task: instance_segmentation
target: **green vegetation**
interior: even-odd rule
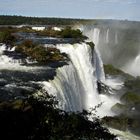
[[[102,127],[100,121],[96,118],[95,117],[93,122],[88,120],[87,115],[90,114],[86,111],[81,112],[83,113],[68,113],[57,108],[56,109],[57,102],[54,97],[49,96],[46,92],[45,101],[39,101],[32,97],[28,99],[24,100],[21,99],[10,102],[1,102],[0,105],[0,127],[1,137],[3,137],[6,139],[11,139],[32,140],[84,140],[82,139],[91,140],[100,140],[98,139],[107,140],[111,140],[116,139],[114,135],[109,133],[109,131],[104,127]]]
[[[139,135],[140,119],[139,118],[137,119],[133,119],[129,117],[127,117],[124,115],[119,115],[121,116],[116,116],[110,117],[108,116],[103,118],[102,121],[107,127],[111,127],[119,130],[128,131],[128,130],[132,132],[136,133],[136,135]]]
[[[128,119],[125,117],[118,116],[120,117],[116,116],[112,117],[107,116],[109,117],[105,117],[102,119],[103,123],[109,127],[111,127],[119,130],[123,130],[123,131],[127,130],[128,124]]]
[[[32,17],[16,16],[9,16],[1,15],[0,18],[0,25],[22,25],[20,24],[29,25],[69,25],[83,23],[87,22],[89,20],[79,19],[75,19],[59,18],[51,18],[39,17],[41,18],[37,17]]]
[[[87,44],[92,48],[94,49],[95,44],[92,42],[86,42],[86,44]]]
[[[16,47],[15,51],[24,55],[31,58],[32,59],[37,61],[37,62],[41,64],[45,64],[50,62],[63,61],[67,59],[66,56],[66,54],[61,54],[59,50],[55,48],[49,48],[51,47],[46,48],[39,44],[35,43],[31,40],[24,40],[25,37],[21,35],[20,37],[20,33],[25,33],[26,36],[26,33],[35,33],[36,36],[48,36],[60,38],[71,38],[70,43],[75,43],[83,41],[87,38],[81,34],[83,33],[79,30],[74,30],[70,27],[67,27],[63,29],[60,31],[56,31],[51,28],[46,29],[48,30],[41,31],[37,31],[33,30],[29,27],[18,28],[8,27],[3,27],[5,28],[0,28],[0,42],[2,43],[11,44],[11,45],[15,43],[15,44],[19,44]],[[20,42],[22,43],[19,43]]]
[[[136,77],[136,78],[128,80],[124,83],[125,87],[127,87],[129,91],[136,93],[139,93],[140,89],[140,77]]]
[[[105,74],[116,75],[117,75],[124,73],[120,70],[116,68],[110,64],[106,65],[104,65]]]
[[[128,92],[126,93],[121,97],[121,101],[122,101],[126,104],[131,105],[140,104],[140,95],[134,93]]]
[[[125,81],[132,80],[136,79],[132,76],[126,73],[119,69],[114,67],[113,65],[109,64],[108,65],[104,65],[104,70],[106,75],[113,75],[117,76],[115,75],[122,76],[125,78]]]
[[[63,29],[60,31],[56,31],[51,28],[49,28],[46,30],[42,31],[38,31],[37,34],[40,36],[47,36],[61,38],[70,38],[79,39],[80,42],[80,40],[83,41],[85,39],[87,39],[87,37],[83,35],[81,31],[79,29],[75,30],[68,26],[67,27]]]
[[[82,34],[82,33],[79,29],[75,30],[70,27],[71,26],[66,26],[65,28],[60,31],[57,31],[52,28],[53,27],[48,27],[48,28],[42,31],[37,31],[32,29],[32,28],[28,26],[26,27],[17,28],[15,27],[0,27],[0,40],[2,43],[9,42],[7,43],[11,42],[9,43],[16,41],[18,42],[20,39],[24,39],[25,38],[19,35],[23,33],[27,34],[28,33],[39,37],[43,36],[52,37],[60,38],[65,39],[63,38],[68,38],[70,39],[70,43],[72,42],[76,43],[84,41],[84,40],[88,38]]]
[[[87,37],[83,36],[81,31],[78,29],[74,30],[69,27],[67,27],[61,31],[60,32],[60,36],[63,38],[86,38],[87,40]]]
[[[21,43],[21,44],[16,47],[15,51],[19,53],[21,53],[30,57],[34,60],[38,61],[39,63],[43,63],[45,64],[50,62],[61,61],[66,59],[64,55],[60,53],[60,51],[58,49],[54,48],[46,48],[41,45],[33,43],[31,40],[25,40],[25,41]]]
[[[4,30],[6,31],[0,31],[0,42],[2,43],[9,44],[13,44],[16,40],[15,36],[13,36],[9,30]]]

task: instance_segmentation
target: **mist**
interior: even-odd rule
[[[99,38],[98,44],[97,46],[99,50],[104,64],[111,64],[115,67],[120,69],[126,72],[127,73],[134,75],[132,76],[136,76],[140,75],[140,22],[130,21],[124,20],[126,21],[106,20],[104,21],[100,20],[96,20],[92,23],[94,24],[90,24],[83,26],[83,29],[82,29],[85,35],[90,36],[92,35],[95,28],[99,30],[99,34],[98,38]]]

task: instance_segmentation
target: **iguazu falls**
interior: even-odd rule
[[[8,139],[21,140],[140,140],[140,19],[139,14],[140,2],[137,0],[128,0],[124,1],[118,0],[93,0],[89,1],[85,0],[78,0],[74,2],[73,0],[62,0],[59,2],[55,0],[49,1],[40,0],[22,1],[17,0],[13,1],[8,0],[6,1],[2,0],[0,3],[0,95],[0,140]]]

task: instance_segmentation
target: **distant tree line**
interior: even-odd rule
[[[82,19],[78,19],[62,18],[54,18],[38,17],[31,17],[17,16],[1,15],[0,16],[0,25],[19,25],[23,24],[32,25],[66,25],[73,24],[81,22],[86,22],[87,20]]]

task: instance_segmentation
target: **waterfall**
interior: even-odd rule
[[[100,30],[99,28],[91,27],[89,28],[85,26],[84,28],[83,26],[83,34],[88,37],[90,41],[92,41],[95,45],[95,51],[94,51],[96,59],[93,59],[97,61],[95,62],[97,66],[96,67],[100,69],[96,70],[96,74],[99,76],[97,76],[99,81],[105,82],[105,76],[104,71],[103,64],[99,50],[98,51],[100,44]]]
[[[102,61],[98,50],[96,49],[94,53],[94,64],[96,64],[96,74],[97,80],[103,82],[104,84],[105,80],[105,75]]]
[[[93,37],[92,41],[93,41],[96,47],[97,47],[97,46],[99,43],[100,30],[99,28],[94,28],[93,33]]]
[[[39,82],[47,92],[48,93],[54,96],[58,99],[59,103],[59,108],[60,108],[67,111],[81,111],[84,109],[89,110],[87,109],[93,108],[101,103],[103,103],[101,107],[96,110],[99,112],[95,113],[101,117],[108,115],[114,115],[110,110],[110,108],[118,101],[112,97],[112,98],[105,95],[99,95],[97,88],[97,80],[101,80],[102,78],[100,72],[101,74],[101,68],[103,69],[99,62],[100,62],[96,50],[92,48],[88,45],[85,43],[81,43],[83,44],[73,44],[75,45],[67,44],[62,44],[56,45],[56,48],[60,50],[62,53],[66,53],[71,61],[66,65],[57,69],[57,73],[54,79],[52,80],[47,81]]]
[[[94,62],[97,66],[95,67],[99,69],[96,69],[97,79],[100,81],[105,82],[105,76],[104,71],[103,64],[99,50],[98,51],[100,40],[99,41],[100,37],[100,29],[98,28],[91,27],[89,28],[85,26],[82,30],[83,30],[83,34],[88,37],[90,41],[92,41],[95,45],[94,54],[95,52],[94,56],[97,58],[93,60],[96,60],[96,62]]]
[[[97,84],[96,69],[100,68],[96,68],[97,64],[95,65],[94,63],[96,58],[94,57],[93,59],[94,51],[90,46],[85,43],[81,43],[83,44],[73,44],[75,45],[67,44],[61,44],[56,46],[60,51],[67,54],[71,61],[68,65],[62,67],[57,69],[57,76],[53,79],[55,80],[51,80],[48,82],[43,82],[44,88],[50,93],[56,96],[60,103],[59,106],[63,109],[69,111],[80,111],[84,109],[88,109],[94,107],[100,103],[100,101],[97,89]]]
[[[109,43],[109,29],[107,29],[106,36],[106,43]]]
[[[3,65],[13,63],[15,63],[13,59],[5,55],[4,52],[7,51],[11,52],[15,50],[15,47],[11,48],[5,45],[6,44],[1,44],[0,49],[0,64]]]
[[[57,74],[53,81],[52,79],[48,82],[45,81],[41,83],[44,85],[44,89],[50,94],[54,96],[58,99],[59,103],[59,107],[64,110],[69,111],[82,111],[83,108],[85,108],[85,103],[83,99],[84,93],[84,89],[82,84],[80,80],[76,71],[76,70],[72,64],[71,62],[69,65],[57,69]]]
[[[115,36],[115,44],[118,44],[118,33],[116,31]]]
[[[96,28],[94,28],[93,32],[93,36],[88,37],[92,39],[90,40],[93,41],[95,45],[95,55],[93,55],[97,58],[93,60],[96,60],[96,62],[94,62],[96,65],[96,69],[97,67],[96,71],[97,77],[99,81],[105,82],[105,75],[104,71],[103,64],[100,54],[98,50],[99,39],[100,33],[100,29]]]

